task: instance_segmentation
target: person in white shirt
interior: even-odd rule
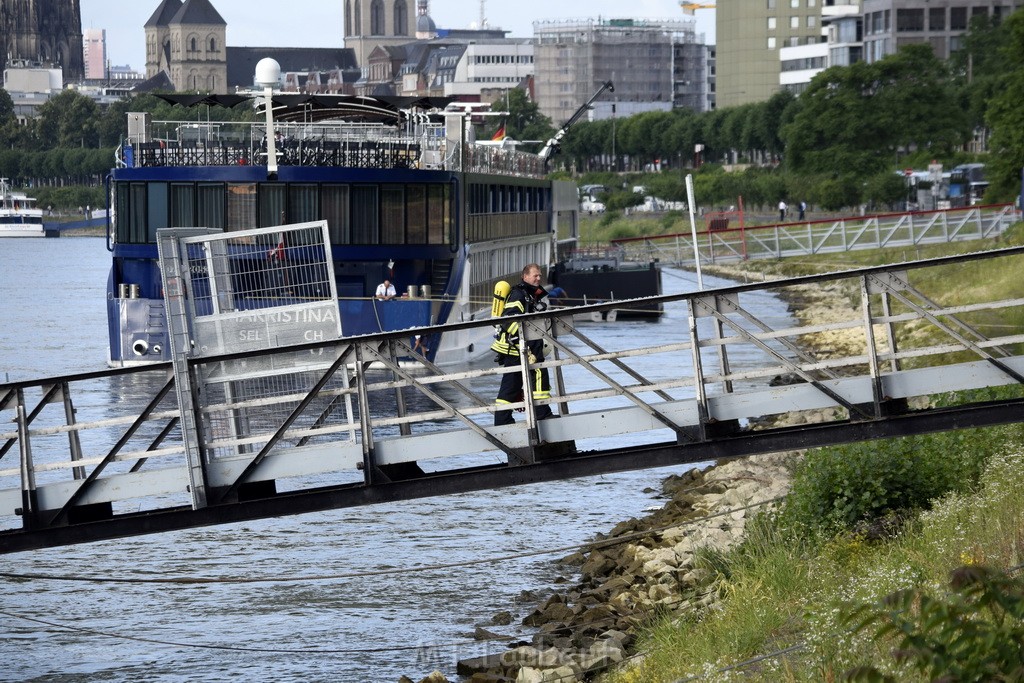
[[[778,205],[779,215],[779,221],[781,222],[785,221],[787,209],[788,208],[786,202],[781,199]]]
[[[386,279],[376,287],[375,298],[382,300],[388,300],[393,299],[396,295],[396,290],[394,286],[390,281]]]

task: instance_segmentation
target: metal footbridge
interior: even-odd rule
[[[807,256],[884,248],[914,249],[920,246],[998,237],[1021,218],[1019,208],[1013,203],[959,207],[936,210],[878,214],[749,226],[727,227],[727,220],[709,221],[709,229],[695,234],[681,233],[610,240],[624,251],[628,259],[643,262],[658,260],[665,264],[694,264],[694,253],[699,253],[702,264],[721,264],[756,259]]]
[[[487,359],[469,367],[438,368],[412,351],[413,334],[436,335],[492,325],[489,320],[357,337],[331,336],[323,299],[310,293],[308,304],[244,309],[244,293],[213,269],[206,272],[208,308],[199,307],[165,272],[171,316],[200,312],[184,326],[172,324],[178,352],[173,363],[0,384],[0,552],[17,551],[244,520],[823,445],[1024,420],[1024,327],[1006,321],[1024,321],[1024,297],[982,297],[974,287],[946,287],[955,272],[958,282],[983,281],[991,268],[1024,270],[1024,247],[995,251],[659,297],[653,300],[683,314],[654,323],[639,322],[616,348],[604,348],[588,336],[590,313],[652,303],[642,299],[535,313],[521,318],[525,338],[545,337],[553,348],[539,366],[552,374],[554,419],[536,421],[536,405],[528,395],[518,404],[517,425],[492,427],[495,392],[502,372],[530,373],[535,367],[502,368]],[[797,325],[757,317],[751,304],[764,296],[801,297],[811,288],[840,288],[852,305],[829,319]],[[215,265],[217,249],[198,233],[175,243]],[[252,339],[252,348],[227,352],[211,342],[219,338]],[[649,344],[648,325],[672,325],[669,343]],[[274,330],[291,333],[271,346],[255,341]],[[799,426],[778,426],[772,418],[799,413]],[[187,277],[199,271],[185,259],[177,276]],[[811,334],[822,335],[813,352],[805,341]],[[853,343],[841,346],[828,341],[841,336]],[[992,387],[1009,387],[992,400]]]

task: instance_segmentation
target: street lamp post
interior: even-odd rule
[[[616,104],[612,103],[611,107],[612,129],[612,168],[613,172],[617,170],[616,147]]]

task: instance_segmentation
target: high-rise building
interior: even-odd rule
[[[716,57],[717,67],[716,100],[719,108],[766,100],[780,88],[780,49],[823,42],[821,19],[821,5],[838,4],[830,0],[761,0],[757,2],[725,1],[716,5]],[[843,0],[840,4],[849,4],[851,0]]]
[[[80,81],[84,75],[81,18],[79,0],[49,0],[45,2],[33,0],[2,0],[0,7],[0,71],[7,68],[9,60],[61,69],[64,82]]]
[[[104,29],[89,28],[83,31],[83,42],[85,78],[98,80],[107,78],[106,33]]]

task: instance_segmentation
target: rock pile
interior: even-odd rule
[[[459,661],[457,673],[473,683],[567,683],[588,680],[600,672],[627,660],[640,625],[665,612],[681,615],[708,609],[718,599],[713,575],[695,565],[695,553],[703,548],[725,552],[741,541],[748,518],[789,492],[792,470],[800,454],[791,452],[750,457],[667,478],[662,487],[669,502],[649,516],[620,523],[607,535],[599,535],[591,550],[562,559],[565,564],[579,567],[580,581],[570,591],[554,594],[523,619],[523,624],[539,628],[530,645],[521,645],[497,655]],[[804,322],[849,319],[849,310],[855,307],[850,291],[840,285],[812,286],[788,293],[792,310]],[[865,346],[863,331],[854,329],[807,335],[799,341],[821,358],[848,355]],[[818,422],[815,414],[794,414],[764,420],[764,427]],[[437,671],[420,683],[448,683]],[[746,276],[740,268],[722,275],[742,279]],[[799,377],[779,377],[778,385],[800,381]]]
[[[591,550],[562,559],[565,564],[579,567],[580,581],[569,591],[552,595],[523,619],[523,625],[538,627],[531,643],[498,654],[458,662],[458,673],[473,683],[546,683],[580,681],[623,661],[640,625],[667,611],[682,614],[705,609],[717,599],[709,572],[695,567],[694,554],[700,548],[726,551],[741,540],[747,520],[768,502],[784,496],[789,487],[793,454],[778,454],[742,459],[666,479],[663,491],[670,499],[663,508],[645,517],[620,523],[608,535],[599,535]]]

